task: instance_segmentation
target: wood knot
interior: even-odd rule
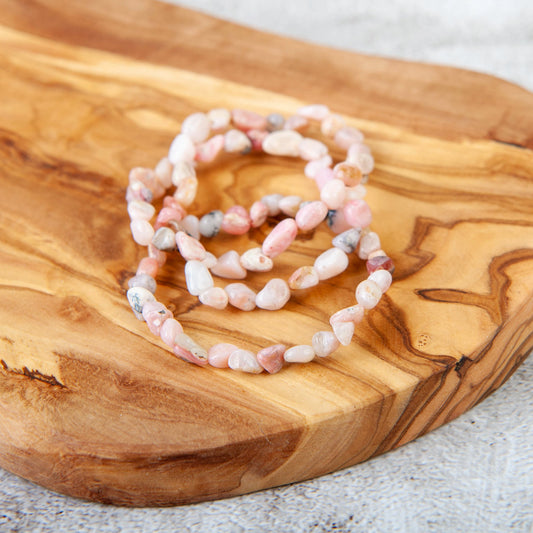
[[[59,314],[61,317],[71,321],[78,322],[82,322],[86,320],[90,317],[90,312],[85,303],[79,297],[73,296],[68,296],[63,299],[61,306],[59,310]]]
[[[430,336],[426,334],[420,334],[417,339],[416,343],[418,348],[422,348],[428,345],[428,344],[430,340]]]

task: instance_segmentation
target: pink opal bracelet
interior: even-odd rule
[[[331,114],[326,106],[312,105],[300,109],[297,114],[285,121],[281,115],[272,114],[267,117],[249,111],[216,109],[206,114],[196,113],[186,118],[182,125],[182,131],[172,142],[168,157],[161,160],[154,170],[139,168],[132,169],[126,196],[134,241],[148,247],[148,256],[141,260],[136,276],[129,281],[128,299],[137,317],[146,321],[151,331],[160,336],[176,355],[196,364],[231,368],[247,372],[278,372],[285,362],[305,362],[332,354],[340,344],[350,344],[356,323],[362,319],[365,309],[373,308],[390,285],[393,263],[382,250],[378,235],[368,230],[371,219],[370,209],[363,199],[365,190],[362,184],[373,167],[373,160],[360,132],[347,126],[340,115]],[[313,336],[311,345],[292,346],[276,345],[265,348],[256,354],[227,343],[215,345],[207,351],[188,336],[169,310],[154,298],[157,271],[166,262],[166,252],[177,248],[186,261],[185,274],[188,291],[206,304],[222,310],[228,303],[246,311],[258,307],[273,310],[282,308],[290,297],[290,289],[307,288],[344,271],[348,264],[348,253],[358,250],[359,257],[367,260],[368,279],[360,283],[356,290],[357,304],[333,314],[330,320],[333,332],[320,331]],[[231,153],[247,153],[253,150],[281,156],[299,156],[308,161],[304,172],[307,177],[315,180],[320,191],[320,200],[302,203],[298,196],[270,195],[253,204],[249,211],[236,205],[225,213],[216,210],[199,219],[185,211],[195,200],[198,184],[194,162],[212,162],[222,150]],[[299,268],[287,282],[279,278],[271,279],[257,295],[242,283],[232,283],[224,289],[215,286],[209,270],[223,277],[243,279],[248,271],[266,271],[272,269],[272,259],[289,247],[299,231],[309,231],[325,220],[338,235],[332,241],[333,246],[318,257],[314,265]],[[216,259],[199,241],[200,235],[212,237],[221,229],[231,234],[241,234],[264,223],[267,217],[276,215],[281,211],[289,217],[278,223],[259,248],[250,249],[241,256],[233,250]],[[338,146],[347,150],[347,160],[333,167],[326,145],[312,138],[305,138],[297,131],[305,128],[310,120],[319,122],[323,134],[334,139]],[[149,221],[156,213],[151,201],[162,196],[171,185],[177,186],[173,196],[166,196],[153,227]],[[209,139],[210,131],[228,130]]]

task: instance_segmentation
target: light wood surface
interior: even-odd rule
[[[506,82],[474,73],[343,53],[259,33],[168,5],[138,1],[68,6],[56,0],[45,2],[0,2],[0,135],[0,294],[0,466],[50,488],[87,499],[129,505],[166,505],[219,498],[313,477],[356,463],[403,444],[463,413],[499,386],[525,358],[533,345],[533,156],[533,95]],[[396,264],[395,283],[380,304],[358,328],[353,343],[327,360],[288,367],[278,374],[253,376],[194,367],[175,358],[131,315],[124,290],[143,252],[132,242],[123,199],[129,167],[156,164],[188,113],[221,105],[289,114],[304,102],[325,102],[363,130],[378,162],[367,191],[377,230]],[[205,343],[232,342],[254,350],[274,342],[308,343],[312,333],[325,327],[330,312],[353,303],[353,288],[364,275],[364,265],[355,259],[345,274],[293,299],[282,312],[218,312],[204,308],[184,291],[183,264],[175,257],[163,270],[158,296],[175,310],[189,333]],[[270,191],[314,197],[298,161],[255,156],[226,159],[203,172],[197,212],[251,202]],[[309,264],[331,238],[324,228],[308,239],[301,239],[277,262],[276,273],[286,278],[296,265]],[[220,238],[208,246],[216,254],[230,246],[242,251],[265,238],[262,230],[240,238]],[[249,284],[259,288],[267,276],[254,276]]]

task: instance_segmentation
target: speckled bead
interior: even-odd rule
[[[141,287],[145,288],[153,294],[155,293],[157,287],[155,279],[151,276],[147,274],[141,273],[143,274],[138,274],[131,278],[128,282],[128,288]]]
[[[214,210],[202,216],[199,221],[199,231],[202,236],[206,237],[211,238],[217,235],[220,231],[224,214],[221,210]]]

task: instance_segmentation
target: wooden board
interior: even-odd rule
[[[318,476],[396,448],[460,415],[503,384],[533,347],[533,95],[506,82],[470,72],[345,53],[256,32],[183,9],[141,0],[65,4],[58,0],[0,3],[0,232],[0,466],[52,489],[86,499],[128,505],[168,505],[220,498]],[[142,252],[131,240],[123,199],[129,167],[156,164],[188,113],[221,105],[287,113],[309,102],[325,102],[364,131],[378,163],[367,191],[375,216],[374,227],[397,265],[393,288],[357,330],[353,343],[331,358],[302,366],[292,365],[276,375],[248,375],[191,366],[171,356],[131,313],[124,292]],[[354,286],[364,275],[364,266],[355,260],[344,275],[292,300],[283,312],[221,313],[200,307],[184,291],[182,265],[176,257],[164,270],[158,296],[175,310],[189,333],[204,342],[230,341],[253,350],[273,342],[302,343],[324,326],[331,311],[352,303]],[[249,203],[267,192],[315,194],[308,188],[299,162],[264,156],[226,160],[203,173],[197,212]],[[327,245],[329,233],[321,229],[310,239],[300,239],[280,260],[275,270],[282,278]],[[265,238],[259,231],[234,242],[223,238],[210,245],[215,254],[231,244],[240,250]],[[257,275],[250,284],[257,288],[265,278]]]

